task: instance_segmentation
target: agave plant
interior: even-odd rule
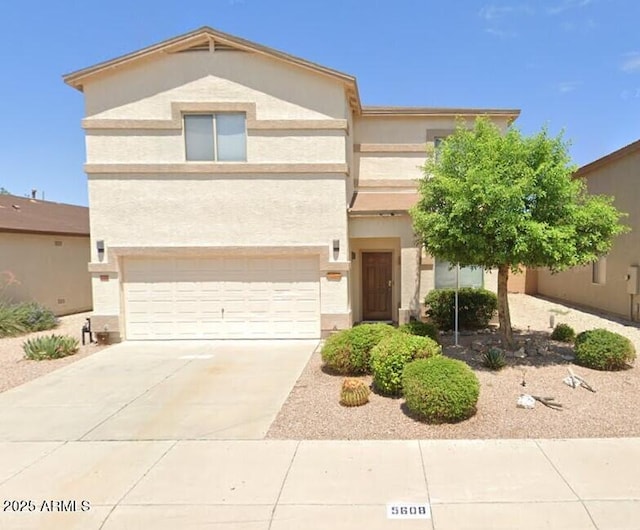
[[[71,355],[77,352],[79,345],[78,341],[75,337],[51,334],[50,336],[42,336],[27,340],[23,345],[23,349],[25,353],[25,358],[31,360],[56,359]]]
[[[488,368],[492,370],[499,370],[506,366],[506,360],[503,352],[496,348],[490,348],[483,356],[483,365]]]

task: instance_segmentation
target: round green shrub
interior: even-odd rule
[[[573,328],[567,324],[559,323],[555,327],[551,335],[551,339],[563,342],[567,342],[570,343],[574,342],[576,336],[575,332]]]
[[[399,331],[413,335],[428,337],[437,342],[439,342],[438,330],[435,325],[426,322],[418,321],[414,321],[401,325],[398,328]]]
[[[370,352],[383,338],[396,332],[392,326],[385,324],[363,324],[349,329],[343,330],[330,336],[326,341],[321,351],[324,366],[329,370],[335,373],[347,375],[358,375],[370,372]]]
[[[392,396],[401,394],[402,388],[402,373],[405,365],[415,359],[432,357],[441,354],[441,347],[430,338],[412,335],[405,333],[396,333],[382,340],[371,352],[371,364],[374,388],[382,394]]]
[[[421,359],[408,363],[404,370],[402,378],[402,386],[407,408],[416,418],[429,423],[453,423],[469,418],[475,414],[479,391],[479,382],[473,371],[463,362],[443,356],[437,356],[429,359]]]
[[[481,288],[461,288],[458,292],[458,309],[459,325],[461,329],[470,329],[487,327],[491,319],[497,310],[497,297],[495,293]],[[454,328],[455,316],[455,289],[434,289],[428,293],[425,299],[425,304],[427,308],[427,314],[439,329],[449,330]]]
[[[613,371],[625,369],[635,360],[636,356],[634,345],[629,339],[619,334],[603,329],[595,329],[579,333],[575,340],[575,360],[577,364],[593,369]]]

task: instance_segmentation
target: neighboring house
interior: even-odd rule
[[[614,197],[614,205],[621,211],[629,214],[622,221],[630,227],[631,231],[618,237],[615,241],[611,252],[605,257],[587,266],[574,268],[558,274],[552,274],[547,270],[538,270],[538,293],[545,296],[619,315],[628,319],[640,321],[640,302],[638,276],[638,268],[640,264],[640,140],[633,143],[582,167],[575,173],[575,177],[584,179],[589,192],[593,194],[606,194]]]
[[[84,93],[86,106],[85,128],[92,232],[93,327],[127,339],[234,338],[316,338],[361,321],[405,321],[420,312],[421,299],[433,286],[447,282],[451,272],[419,252],[407,211],[415,202],[426,146],[454,131],[456,116],[471,121],[484,114],[504,129],[520,114],[518,110],[442,108],[363,107],[354,77],[206,27],[184,35],[65,76],[65,82]],[[495,289],[495,275],[469,271],[473,281]]]
[[[90,260],[89,215],[88,208],[8,195],[0,195],[0,300],[17,302],[35,301],[49,308],[57,315],[62,315],[91,310],[92,306],[91,283],[87,265]]]

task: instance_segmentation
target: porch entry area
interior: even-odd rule
[[[393,316],[392,305],[392,287],[393,283],[392,264],[392,252],[377,252],[362,252],[362,320],[368,321],[372,320],[391,321]]]

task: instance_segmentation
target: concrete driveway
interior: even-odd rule
[[[318,341],[176,341],[172,342],[128,342],[114,346],[45,376],[0,394],[0,441],[159,440],[230,439],[262,439],[267,430],[316,347]]]

